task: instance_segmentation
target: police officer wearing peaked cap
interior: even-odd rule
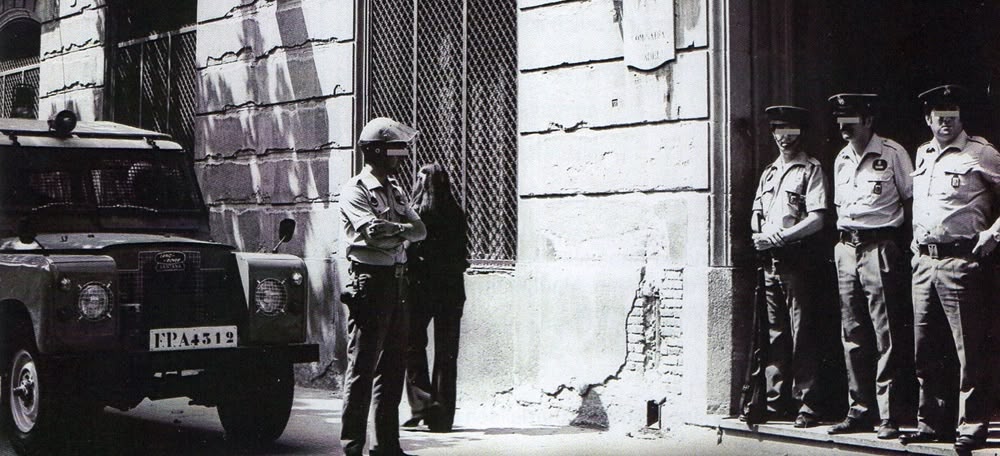
[[[809,283],[810,272],[816,261],[809,252],[808,246],[822,226],[827,205],[825,185],[820,163],[805,152],[803,138],[809,123],[807,110],[793,106],[772,106],[765,110],[773,138],[780,152],[776,160],[765,168],[755,193],[751,220],[754,246],[764,257],[764,290],[767,303],[767,325],[770,336],[765,370],[768,414],[773,419],[796,414],[795,427],[810,427],[817,423],[815,380],[817,361],[814,321],[815,310]]]
[[[400,456],[398,407],[401,399],[404,376],[404,352],[407,340],[408,317],[406,301],[407,289],[405,241],[419,241],[426,237],[426,227],[408,203],[406,195],[393,177],[398,168],[400,160],[408,154],[409,145],[417,136],[416,130],[389,118],[376,118],[367,123],[358,138],[365,164],[361,172],[347,181],[341,191],[340,211],[342,216],[343,240],[348,261],[350,281],[342,298],[348,309],[348,365],[346,373],[341,438],[346,456],[361,456],[366,445],[367,425],[370,407],[374,404],[376,444],[369,454],[381,456]]]
[[[932,140],[918,148],[913,176],[913,272],[912,283],[916,373],[919,381],[918,432],[900,436],[901,443],[954,440],[955,450],[962,452],[973,450],[985,442],[990,415],[990,399],[986,393],[987,351],[985,344],[990,316],[988,312],[989,268],[987,258],[1000,242],[1000,221],[996,219],[995,199],[1000,187],[1000,153],[985,139],[965,133],[962,121],[962,108],[968,104],[967,91],[960,86],[944,85],[924,92],[918,97],[923,101],[925,120],[933,135]],[[940,367],[940,359],[949,354],[959,360],[958,378],[948,378]]]
[[[871,432],[874,423],[879,423],[877,438],[889,439],[898,437],[898,419],[904,412],[901,391],[910,353],[906,325],[909,315],[905,284],[908,278],[904,256],[898,242],[908,214],[909,201],[912,197],[911,162],[904,148],[894,141],[875,134],[873,126],[877,94],[845,94],[832,95],[828,100],[842,136],[848,143],[838,154],[834,163],[834,198],[839,236],[834,252],[840,298],[842,335],[848,377],[849,411],[845,420],[827,429],[830,434]]]

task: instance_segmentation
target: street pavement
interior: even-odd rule
[[[339,440],[342,401],[327,390],[297,388],[293,412],[286,431],[274,445],[260,449],[236,448],[226,442],[214,408],[188,405],[187,398],[145,402],[126,413],[107,408],[89,433],[64,442],[63,455],[156,455],[173,456],[206,455],[343,455]],[[593,456],[616,455],[642,456],[677,455],[723,455],[854,454],[857,449],[817,448],[789,442],[721,435],[717,429],[688,426],[668,431],[627,432],[623,430],[601,431],[565,426],[523,424],[515,426],[481,417],[474,422],[466,422],[460,409],[457,415],[455,433],[430,433],[424,428],[402,431],[401,443],[406,452],[418,456],[549,456]],[[0,455],[14,454],[4,439],[0,447]],[[400,417],[405,420],[409,415],[404,411]]]

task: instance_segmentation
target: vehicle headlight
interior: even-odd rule
[[[284,283],[276,279],[269,278],[258,281],[254,294],[254,299],[256,306],[257,312],[270,316],[286,312],[288,301],[288,294],[286,289]]]
[[[95,282],[90,282],[81,287],[77,303],[78,309],[82,318],[89,320],[99,320],[110,316],[110,312],[112,303],[111,293],[105,285]]]

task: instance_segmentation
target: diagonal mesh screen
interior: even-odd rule
[[[429,162],[439,162],[449,170],[457,197],[469,215],[469,253],[473,262],[482,265],[509,265],[516,257],[517,196],[516,185],[517,144],[516,103],[517,86],[516,39],[516,0],[389,0],[369,2],[370,45],[369,54],[369,117],[387,116],[413,124],[421,133],[412,156],[399,177],[408,189],[416,169]]]
[[[11,60],[0,60],[0,117],[11,117],[36,118],[38,110],[38,98],[37,93],[39,85],[39,59],[38,56]]]
[[[470,230],[478,235],[470,237],[470,250],[475,257],[492,260],[512,259],[516,256],[515,244],[506,233],[493,227],[510,227],[512,233],[516,228],[517,200],[516,174],[517,128],[516,95],[517,68],[516,55],[516,0],[470,0],[468,23],[467,92],[468,115],[466,128],[470,131],[467,147],[467,169],[465,181],[473,184],[466,187],[467,210],[470,215]],[[487,186],[481,182],[492,183]]]
[[[167,133],[188,151],[193,150],[196,95],[195,42],[197,36],[193,30],[179,33],[171,33],[151,39],[130,41],[127,45],[118,45],[113,53],[115,61],[112,67],[112,121]]]
[[[370,118],[381,117],[389,117],[412,126],[416,126],[414,114],[413,57],[414,37],[412,33],[414,16],[413,4],[412,0],[400,1],[396,0],[386,1],[372,1],[371,22],[369,56],[369,110]],[[413,178],[414,159],[406,159],[402,165],[398,178],[405,189],[409,192]],[[423,132],[417,142],[422,144],[425,136]]]
[[[168,114],[168,121],[171,136],[179,143],[185,146],[188,151],[193,151],[195,107],[197,98],[195,56],[196,35],[192,32],[173,36],[171,40],[169,93],[170,99]]]

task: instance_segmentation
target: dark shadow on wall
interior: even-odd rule
[[[580,407],[577,412],[577,416],[570,422],[570,426],[593,429],[607,430],[609,426],[608,416],[600,396],[595,389],[591,388],[582,397],[582,402]]]
[[[335,298],[340,288],[335,262],[316,257],[327,250],[324,246],[337,241],[336,231],[299,202],[310,200],[305,182],[315,182],[320,200],[329,208],[334,207],[329,195],[326,161],[320,159],[330,155],[329,113],[322,105],[321,83],[301,4],[296,0],[278,0],[275,5],[280,42],[265,48],[276,37],[264,36],[255,14],[245,15],[239,27],[243,28],[239,48],[225,50],[237,56],[211,55],[203,74],[198,134],[195,158],[206,200],[213,211],[212,230],[214,238],[249,250],[269,244],[275,235],[277,223],[283,218],[294,218],[298,224],[295,240],[280,251],[317,261],[307,261],[311,279],[323,283],[311,285],[308,340],[320,344],[321,359],[318,366],[299,365],[297,377],[300,383],[332,389],[339,388],[339,378],[346,366],[345,309]],[[247,96],[222,77],[206,80],[214,74],[205,70],[220,64],[224,56],[228,66],[241,65],[250,91],[250,102],[236,107],[234,101]],[[287,56],[287,72],[279,65],[267,65],[267,60]],[[270,154],[274,157],[250,165],[243,158]],[[311,103],[312,109],[303,109],[303,103]],[[252,178],[259,175],[256,189]],[[295,159],[286,153],[297,152]]]

